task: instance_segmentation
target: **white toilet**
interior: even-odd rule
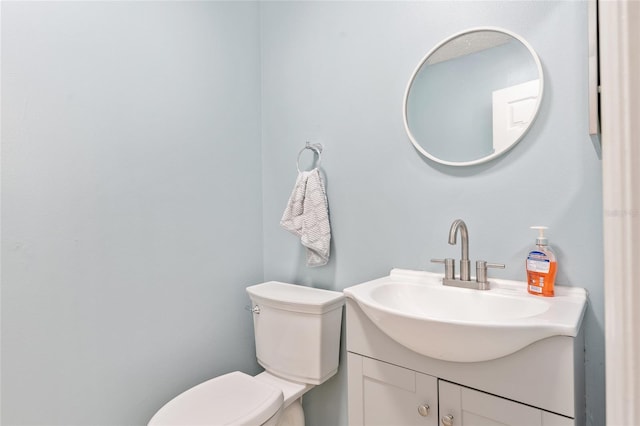
[[[171,425],[175,426],[198,425],[304,426],[304,416],[301,403],[302,396],[313,387],[324,382],[335,374],[338,368],[341,323],[344,300],[343,293],[272,281],[246,288],[252,304],[257,361],[266,370],[254,377],[238,371],[214,378],[185,391],[164,405],[150,420],[149,426]]]

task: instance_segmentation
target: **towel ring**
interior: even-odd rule
[[[307,141],[305,145],[299,152],[297,158],[296,166],[299,173],[301,172],[299,163],[302,154],[306,149],[313,151],[318,157],[317,162],[315,162],[315,166],[312,170],[319,167],[321,163],[321,155],[323,148],[322,144],[319,143],[313,144]]]

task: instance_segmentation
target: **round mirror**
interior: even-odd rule
[[[467,30],[456,34],[442,41],[422,59],[410,79],[404,97],[404,124],[409,137],[416,149],[431,160],[447,165],[462,166],[483,163],[503,154],[520,141],[538,114],[543,92],[543,75],[540,60],[529,44],[519,36],[503,29],[487,27]]]

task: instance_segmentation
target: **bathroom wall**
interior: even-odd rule
[[[209,378],[235,369],[256,372],[251,317],[243,308],[248,301],[244,287],[262,281],[262,199],[261,194],[259,8],[255,2],[2,2],[2,425],[143,425],[162,404],[183,390]]]
[[[524,259],[536,236],[528,226],[540,224],[550,226],[548,236],[561,261],[557,284],[587,288],[590,300],[585,320],[587,407],[588,425],[605,425],[601,173],[599,152],[587,134],[587,2],[265,2],[261,4],[264,215],[264,277],[338,290],[388,273],[392,267],[440,271],[442,266],[429,263],[431,257],[460,257],[460,248],[447,245],[448,228],[455,218],[464,218],[469,228],[471,258],[506,263],[506,270],[490,270],[490,276],[523,280]],[[404,133],[402,121],[402,97],[411,72],[427,51],[448,35],[466,28],[486,25],[503,27],[522,35],[540,55],[545,75],[545,95],[539,116],[524,140],[504,157],[484,165],[461,169],[440,166],[421,158]],[[304,252],[296,238],[277,225],[296,177],[295,158],[306,139],[324,143],[323,159],[333,230],[332,259],[327,266],[309,270],[304,263]],[[346,425],[346,384],[344,367],[339,375],[304,398],[309,426]]]

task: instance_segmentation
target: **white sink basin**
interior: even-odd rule
[[[558,335],[575,337],[578,333],[586,306],[586,292],[583,288],[555,286],[555,297],[549,298],[530,295],[526,290],[526,282],[491,279],[491,290],[472,290],[441,285],[442,275],[428,272],[394,269],[388,276],[351,287],[344,290],[345,295],[354,300],[368,317],[387,335],[404,346],[420,354],[442,360],[460,362],[478,362],[499,358],[513,353],[541,339]]]

